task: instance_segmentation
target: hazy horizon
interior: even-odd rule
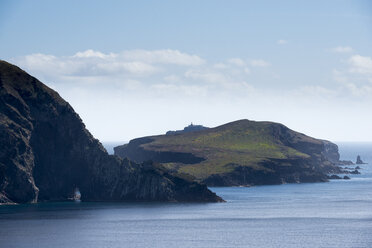
[[[162,1],[150,1],[145,4],[121,1],[102,2],[94,1],[21,1],[1,1],[0,6],[0,58],[17,65],[56,91],[73,106],[93,135],[103,142],[129,141],[134,138],[151,135],[162,134],[169,130],[181,129],[191,123],[212,127],[241,119],[279,122],[294,130],[313,137],[338,142],[372,142],[372,45],[372,3],[368,1],[314,1],[308,2],[286,1],[280,3],[276,1],[190,1],[184,2]]]

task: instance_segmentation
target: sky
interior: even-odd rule
[[[372,1],[274,1],[219,0],[155,1],[106,1],[0,0],[0,58],[17,65],[56,91],[73,106],[93,135],[102,141],[128,141],[133,138],[164,133],[168,130],[180,129],[191,123],[212,127],[236,120],[243,119],[280,122],[292,129],[314,137],[334,141],[372,141]]]

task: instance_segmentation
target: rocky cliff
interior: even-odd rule
[[[362,160],[360,155],[357,155],[356,164],[365,164]]]
[[[339,163],[340,161],[340,156],[338,146],[330,141],[322,140],[323,146],[322,153],[324,157],[328,160],[333,163]]]
[[[340,168],[334,164],[339,161],[338,146],[328,141],[318,140],[294,131],[279,123],[267,122],[258,122],[246,120],[240,120],[217,127],[195,132],[154,136],[135,139],[125,145],[114,148],[115,154],[132,159],[138,162],[146,160],[151,160],[161,163],[171,171],[181,172],[193,176],[196,181],[203,182],[210,186],[228,186],[274,184],[308,182],[322,182],[328,180],[327,173],[337,173],[341,172]]]
[[[212,202],[221,201],[219,197],[207,189],[207,187],[180,177],[165,170],[161,166],[151,163],[139,164],[114,156],[110,156],[98,141],[89,132],[71,106],[54,91],[17,67],[0,60],[0,203],[25,203],[45,201],[64,201],[74,197],[74,192],[79,189],[82,201],[208,201]]]

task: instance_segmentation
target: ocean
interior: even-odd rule
[[[362,159],[371,164],[361,165],[361,175],[350,175],[351,180],[332,180],[328,183],[290,184],[271,186],[214,188],[210,188],[224,198],[227,203],[182,204],[178,203],[95,203],[75,202],[31,204],[12,206],[0,206],[0,247],[9,248],[51,248],[80,248],[153,247],[194,247],[262,247],[266,248],[277,247],[312,247],[349,247],[372,248],[372,143],[339,143],[341,159],[355,161],[357,154],[361,155]]]

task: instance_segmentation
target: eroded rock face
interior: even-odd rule
[[[167,172],[160,166],[150,163],[139,165],[128,160],[109,155],[100,143],[88,131],[78,115],[74,112],[73,108],[54,91],[20,69],[4,61],[0,61],[0,203],[24,203],[46,201],[57,201],[70,199],[74,197],[76,187],[80,190],[82,201],[222,201],[219,197],[208,190],[206,186],[180,178]]]
[[[322,152],[325,158],[326,157],[330,162],[335,163],[339,163],[340,159],[340,157],[339,150],[337,145],[331,142],[324,140],[323,141],[323,146],[324,144],[323,152]]]

